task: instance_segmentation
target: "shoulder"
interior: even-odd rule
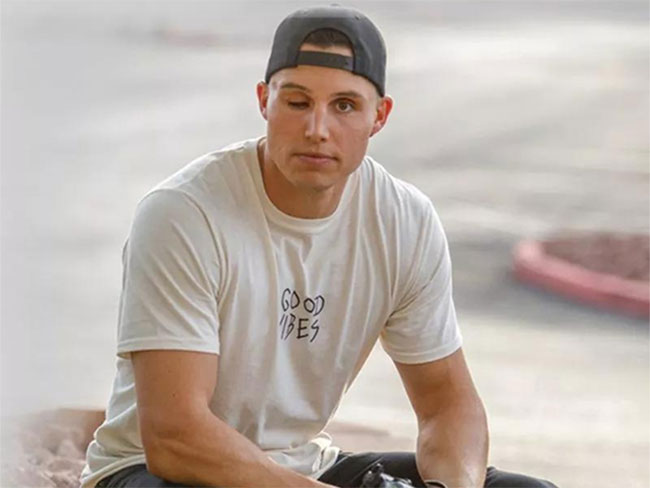
[[[393,236],[392,242],[397,245],[404,263],[413,261],[415,256],[419,256],[414,262],[418,262],[426,256],[437,260],[446,252],[447,240],[442,223],[430,198],[414,185],[392,175],[381,165],[371,158],[366,157],[362,166],[362,188],[365,187],[363,204],[366,209],[367,221],[375,223],[387,236]]]
[[[210,213],[214,211],[215,206],[224,209],[236,206],[236,201],[242,197],[250,183],[248,176],[250,159],[255,153],[257,139],[250,139],[231,144],[218,150],[205,154],[191,161],[173,174],[150,189],[142,198],[138,204],[138,211],[169,213],[174,216],[179,213],[196,211]]]
[[[135,214],[138,221],[149,226],[154,226],[163,220],[170,221],[178,220],[180,221],[192,214],[201,213],[201,208],[191,194],[177,188],[155,188],[146,193],[137,205]]]
[[[401,221],[416,221],[420,224],[428,220],[437,220],[437,216],[431,199],[414,185],[390,174],[384,167],[370,156],[366,156],[361,166],[361,178],[367,198],[371,199],[385,217],[393,216]]]
[[[237,142],[203,155],[193,160],[154,187],[152,191],[160,189],[176,189],[187,192],[192,192],[208,184],[214,184],[229,178],[237,178],[237,173],[246,169],[246,163],[255,150],[257,139],[250,139]]]
[[[123,249],[123,259],[133,269],[155,270],[165,266],[175,266],[177,271],[199,264],[209,269],[218,268],[220,261],[220,247],[217,235],[209,217],[204,210],[191,195],[177,189],[161,188],[149,192],[137,205],[125,245]]]

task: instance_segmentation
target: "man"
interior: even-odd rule
[[[276,32],[264,82],[257,84],[259,108],[267,123],[267,136],[235,144],[196,160],[155,188],[140,202],[124,253],[124,278],[120,309],[117,374],[106,418],[89,447],[82,482],[85,487],[150,486],[359,486],[365,473],[379,461],[390,475],[409,479],[418,486],[459,487],[502,486],[554,486],[547,482],[486,468],[488,441],[485,413],[464,361],[451,293],[450,259],[442,227],[429,200],[412,186],[394,178],[365,154],[369,139],[384,127],[394,102],[385,93],[385,48],[379,31],[362,13],[341,7],[300,10],[283,20]],[[395,362],[419,421],[417,453],[342,453],[323,430],[378,339]]]

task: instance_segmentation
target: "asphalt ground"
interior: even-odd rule
[[[468,360],[491,420],[491,462],[503,469],[527,472],[553,480],[561,487],[585,487],[614,482],[627,487],[649,486],[649,372],[648,323],[589,308],[517,283],[511,278],[511,250],[524,237],[541,238],[562,229],[649,233],[648,6],[643,2],[566,2],[363,2],[359,4],[383,29],[389,50],[388,90],[397,102],[389,124],[371,143],[370,153],[395,175],[415,184],[431,197],[447,231],[454,268],[454,293]],[[136,202],[151,186],[196,156],[264,131],[253,97],[255,83],[261,78],[274,25],[298,3],[93,2],[2,2],[2,415],[63,406],[105,407],[114,371],[115,323],[120,281],[120,253]],[[416,424],[394,368],[381,349],[376,349],[334,419],[346,427],[336,429],[341,442],[362,449],[413,446]]]

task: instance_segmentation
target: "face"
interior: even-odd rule
[[[297,67],[280,70],[271,77],[269,84],[258,83],[257,93],[260,110],[267,123],[267,136],[264,151],[265,162],[269,162],[277,168],[278,174],[294,187],[319,191],[345,184],[348,175],[359,166],[366,152],[369,139],[383,127],[392,107],[392,100],[388,97],[380,97],[373,84],[364,78],[344,70],[310,65],[302,65]],[[317,46],[303,45],[302,50],[331,52],[351,56],[351,51],[344,47],[321,48]]]

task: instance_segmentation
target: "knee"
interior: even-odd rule
[[[493,467],[489,467],[487,471],[485,483],[485,488],[559,488],[555,484],[547,480],[526,475],[508,472],[499,470]]]

